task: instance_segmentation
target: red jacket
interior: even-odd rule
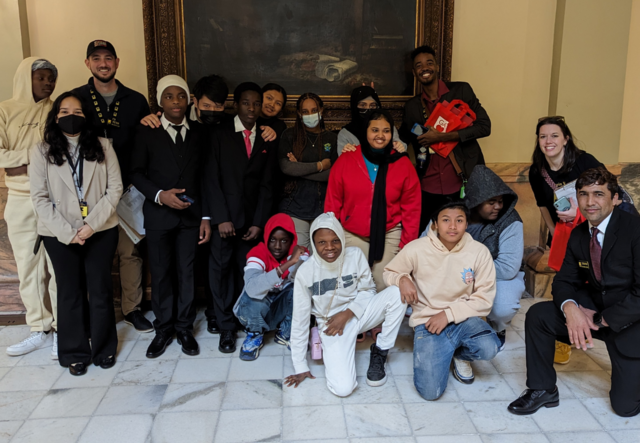
[[[354,152],[344,152],[338,159],[331,169],[324,208],[325,212],[333,212],[346,230],[361,237],[370,237],[371,212],[374,189],[374,185],[371,180],[359,145]],[[399,223],[402,223],[402,230],[400,248],[418,238],[421,209],[421,192],[420,183],[414,167],[408,157],[404,157],[390,164],[387,175],[386,191],[387,207],[387,221],[386,230],[388,231]]]

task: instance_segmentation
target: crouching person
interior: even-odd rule
[[[294,223],[290,216],[283,214],[275,214],[267,223],[264,232],[264,241],[251,249],[247,256],[247,263],[244,269],[244,290],[234,306],[233,312],[248,332],[240,352],[240,359],[247,361],[256,360],[264,343],[264,333],[277,329],[275,339],[276,343],[289,347],[293,298],[293,281],[297,268],[309,257],[306,248],[297,245],[297,237]]]
[[[326,213],[319,216],[312,224],[310,233],[313,256],[300,267],[295,278],[292,321],[291,352],[295,374],[285,378],[285,385],[297,387],[305,378],[315,378],[310,372],[306,359],[310,327],[309,316],[315,315],[320,334],[328,389],[337,396],[344,397],[350,395],[357,386],[355,362],[356,339],[358,334],[382,324],[382,332],[378,334],[376,342],[371,347],[370,362],[367,374],[367,385],[380,386],[386,382],[385,366],[388,352],[394,345],[406,308],[406,303],[401,297],[397,287],[388,288],[377,294],[368,261],[360,249],[356,247],[344,248],[345,241],[343,228],[333,213]]]
[[[435,213],[427,236],[411,242],[388,264],[383,275],[386,284],[398,286],[404,300],[408,300],[414,309],[409,323],[414,329],[414,384],[419,394],[427,400],[437,400],[444,392],[447,385],[449,369],[454,360],[453,375],[459,381],[468,385],[474,381],[470,362],[476,360],[490,360],[497,354],[500,342],[490,325],[480,318],[490,313],[496,292],[496,274],[490,251],[466,232],[468,211],[462,202],[450,202]]]

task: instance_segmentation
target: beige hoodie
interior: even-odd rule
[[[385,267],[383,278],[388,285],[398,285],[402,276],[408,276],[416,285],[418,296],[418,302],[412,305],[413,311],[409,323],[411,327],[423,324],[432,316],[444,311],[449,321],[457,324],[471,317],[485,316],[490,313],[496,293],[496,277],[494,264],[489,250],[481,243],[474,240],[469,233],[465,233],[459,243],[450,251],[444,246],[432,228],[425,237],[413,241],[404,247],[392,261]]]
[[[13,86],[13,98],[0,103],[0,168],[9,168],[29,164],[29,150],[43,139],[44,128],[47,116],[53,103],[49,97],[36,103],[33,97],[31,80],[33,63],[42,58],[38,57],[28,57],[21,62],[14,77]],[[28,174],[19,176],[5,176],[6,185],[11,190],[29,193],[30,188]]]

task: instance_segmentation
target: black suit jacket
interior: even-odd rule
[[[564,301],[572,299],[582,306],[598,311],[609,325],[619,351],[630,357],[640,358],[640,219],[615,207],[605,233],[602,247],[601,264],[602,281],[598,282],[595,278],[589,250],[590,235],[588,222],[584,222],[572,231],[568,244],[563,265],[553,280],[552,291],[554,301],[559,309]]]
[[[143,209],[145,229],[160,230],[172,229],[181,222],[186,226],[200,226],[202,217],[209,216],[207,202],[201,191],[202,187],[203,154],[207,143],[207,134],[199,123],[190,122],[183,150],[183,157],[179,158],[177,150],[171,137],[163,127],[155,128],[139,125],[136,136],[132,159],[131,182],[146,198]],[[154,202],[159,190],[174,189],[186,189],[185,194],[196,201],[185,210],[177,210]]]
[[[248,228],[252,226],[263,228],[271,214],[273,195],[272,180],[276,162],[277,148],[275,142],[264,142],[258,125],[250,159],[248,158],[242,132],[236,132],[233,119],[223,122],[211,131],[211,147],[207,160],[205,178],[209,208],[211,208],[211,223],[215,225],[231,221],[236,229]]]
[[[439,102],[450,101],[457,99],[464,101],[477,116],[472,126],[459,130],[460,141],[453,150],[454,155],[466,178],[469,178],[476,164],[485,164],[484,157],[477,139],[489,136],[491,132],[491,122],[487,113],[480,103],[470,85],[465,82],[445,82],[449,91],[440,98]],[[410,131],[416,122],[422,125],[426,122],[423,112],[423,106],[420,94],[407,101],[405,105],[402,124],[399,132],[402,140],[407,144],[411,143],[416,156],[420,146],[417,140],[417,136]],[[425,173],[431,156],[427,156],[427,161],[420,172]]]

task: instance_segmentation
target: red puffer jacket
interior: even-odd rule
[[[333,212],[346,230],[361,237],[369,237],[374,186],[370,179],[361,149],[357,146],[356,151],[343,153],[338,159],[331,169],[324,207],[325,212]],[[421,192],[420,183],[414,167],[408,157],[404,157],[389,165],[387,176],[386,189],[387,211],[387,222],[386,227],[387,231],[402,222],[402,230],[400,248],[418,238],[421,207]]]

